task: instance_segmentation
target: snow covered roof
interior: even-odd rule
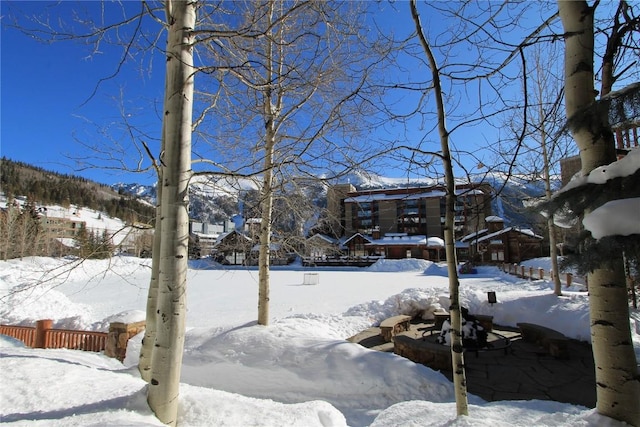
[[[539,239],[543,239],[543,237],[539,235],[535,234],[535,233],[533,230],[524,228],[514,227],[509,227],[513,230],[522,234],[528,235]]]
[[[461,238],[461,242],[466,242],[479,236],[481,236],[487,233],[489,229],[485,228],[473,233],[471,233]]]
[[[219,233],[209,234],[204,233],[200,232],[194,232],[192,233],[200,238],[209,239],[216,239],[218,238],[220,234]]]
[[[244,234],[236,230],[233,230],[228,232],[220,234],[215,244],[214,243],[214,247],[219,245],[226,237],[234,233],[250,242],[251,238]]]
[[[512,231],[516,232],[538,239],[543,239],[543,237],[534,233],[531,229],[524,229],[517,227],[509,227],[498,231],[479,237],[468,242],[470,244],[474,244],[488,240],[492,243],[498,243],[496,237],[508,233]]]
[[[438,237],[431,237],[427,238],[427,246],[432,247],[445,247],[445,243],[443,239]]]
[[[426,238],[425,236],[417,235],[408,235],[405,233],[389,233],[380,239],[373,239],[366,245],[375,246],[392,246],[396,245],[401,246],[426,246],[432,248],[444,248],[445,244],[444,240],[438,237],[432,237]],[[455,247],[460,248],[467,248],[468,244],[456,241],[455,243]]]
[[[413,200],[431,198],[436,198],[445,197],[446,193],[441,190],[430,190],[430,191],[408,194],[392,194],[380,193],[366,194],[345,198],[345,203],[364,203],[376,201],[399,200]],[[455,191],[456,195],[472,195],[485,194],[480,190],[459,189]]]
[[[277,243],[270,243],[269,247],[271,251],[277,251],[281,249],[281,244]],[[260,248],[260,244],[259,243],[255,245],[254,245],[251,250],[253,252],[259,252]]]
[[[369,245],[381,245],[385,246],[396,245],[426,245],[427,240],[425,236],[415,235],[410,236],[403,233],[389,233],[380,239],[371,240],[371,244],[370,242]]]
[[[342,242],[342,245],[345,245],[351,240],[358,236],[362,237],[364,241],[373,242],[373,239],[367,236],[360,233],[356,233],[348,238]]]
[[[327,235],[320,233],[316,233],[308,238],[308,240],[313,239],[319,239],[331,244],[337,244],[338,240]]]

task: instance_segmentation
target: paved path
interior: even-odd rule
[[[596,397],[594,363],[590,344],[573,340],[569,341],[570,360],[556,359],[537,346],[523,341],[517,329],[494,325],[494,331],[511,338],[512,345],[507,354],[499,350],[465,354],[465,363],[468,392],[489,401],[504,400],[529,400],[533,399],[550,400],[580,405],[591,408],[595,407]],[[393,352],[393,343],[384,343],[379,334],[379,328],[371,328],[351,338],[350,341],[358,343],[366,347],[382,351]],[[422,332],[416,328],[433,327],[433,323],[413,323],[410,330],[402,334],[416,338],[422,337]],[[451,371],[441,371],[451,380]]]

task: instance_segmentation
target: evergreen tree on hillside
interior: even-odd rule
[[[2,169],[0,176],[0,190],[4,193],[8,200],[12,200],[13,196],[28,196],[35,204],[58,205],[68,208],[71,204],[105,212],[111,216],[120,218],[127,222],[140,221],[150,223],[155,214],[153,208],[136,200],[135,198],[119,195],[108,187],[77,176],[60,174],[39,168],[20,162],[15,162],[3,157],[0,164]]]
[[[23,207],[15,200],[7,204],[7,208],[0,212],[0,259],[4,260],[36,255],[41,255],[42,241],[45,236],[40,222],[40,218],[33,202],[28,198]]]
[[[113,255],[114,250],[114,246],[109,232],[105,229],[102,233],[98,240],[98,246],[96,249],[96,258],[104,259],[109,258]]]
[[[85,223],[80,223],[79,229],[75,237],[77,256],[84,258],[88,258],[90,253],[91,237],[86,227]]]

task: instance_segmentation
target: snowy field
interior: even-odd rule
[[[179,426],[425,426],[617,426],[622,424],[597,415],[593,409],[547,401],[505,401],[488,403],[470,395],[470,416],[456,420],[452,385],[442,374],[392,354],[376,352],[345,341],[349,337],[392,315],[426,313],[448,305],[448,284],[445,267],[420,260],[384,261],[362,270],[274,269],[271,274],[271,325],[257,327],[257,270],[220,269],[203,262],[193,263],[189,272],[187,331],[182,377]],[[145,383],[139,378],[136,367],[141,335],[131,340],[124,365],[101,354],[67,350],[35,350],[6,337],[0,338],[0,421],[10,426],[161,426],[145,403]],[[123,257],[105,261],[85,261],[70,268],[67,261],[39,257],[0,263],[0,323],[32,325],[36,319],[54,319],[54,327],[106,331],[110,321],[143,321],[151,260]],[[472,313],[493,315],[495,323],[514,326],[518,322],[532,322],[552,327],[573,338],[589,341],[588,301],[581,287],[563,289],[565,296],[554,297],[549,281],[523,281],[487,267],[461,278],[461,301]],[[631,323],[636,354],[640,360],[640,312],[632,312]],[[319,274],[319,285],[303,285],[305,271]],[[499,303],[489,306],[486,292],[495,290]],[[544,265],[546,260],[536,260],[534,266]]]

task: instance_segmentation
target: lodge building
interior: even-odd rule
[[[377,239],[392,235],[396,237],[400,235],[444,238],[445,202],[445,189],[441,186],[378,189],[358,191],[350,184],[342,184],[330,188],[327,195],[327,204],[330,218],[333,223],[332,229],[338,236],[351,236],[357,233]],[[483,227],[485,217],[491,214],[490,200],[491,196],[491,188],[487,184],[473,184],[456,185],[455,224],[455,238],[457,239]]]

